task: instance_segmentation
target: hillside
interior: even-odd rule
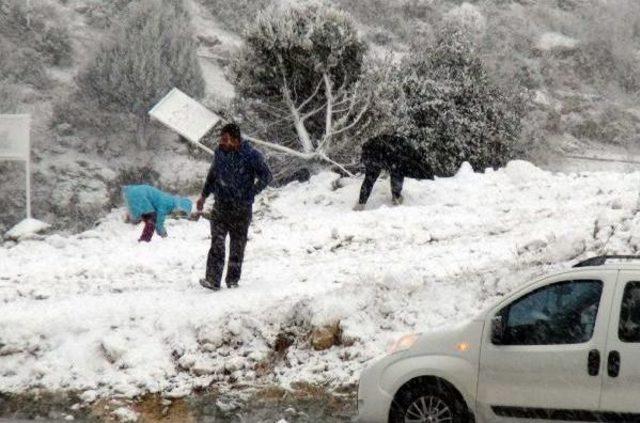
[[[452,14],[473,21],[481,31],[479,47],[495,79],[510,84],[513,80],[527,89],[529,104],[518,154],[539,165],[561,170],[567,165],[573,170],[587,164],[590,169],[604,168],[605,162],[564,161],[564,154],[605,155],[612,149],[617,157],[637,153],[640,118],[637,101],[640,82],[636,69],[640,60],[640,15],[637,3],[632,0],[618,2],[558,0],[539,2],[523,0],[462,3],[454,0],[408,0],[363,2],[348,0],[332,0],[335,5],[348,11],[355,17],[372,54],[403,56],[416,43],[428,43],[439,20]],[[32,135],[34,170],[34,208],[36,217],[53,224],[55,229],[84,230],[119,203],[119,186],[124,183],[146,181],[174,191],[197,192],[204,174],[207,158],[196,154],[177,141],[175,135],[155,127],[150,151],[142,151],[135,147],[133,130],[124,116],[86,111],[83,105],[74,101],[75,75],[89,61],[99,41],[108,35],[129,0],[106,2],[95,0],[33,0],[28,14],[22,1],[2,0],[1,5],[0,56],[5,58],[0,70],[1,111],[8,112],[30,112],[35,120]],[[199,48],[198,53],[206,82],[205,103],[216,110],[227,111],[235,90],[224,74],[232,56],[242,43],[241,31],[268,2],[264,1],[223,2],[216,0],[191,0],[187,2]],[[4,162],[0,164],[0,196],[5,206],[0,215],[0,233],[20,220],[24,209],[23,188],[24,172],[18,164]]]
[[[72,49],[71,59],[58,65],[30,58],[15,64],[19,75],[37,68],[39,80],[22,79],[9,75],[0,66],[0,90],[6,89],[10,95],[2,100],[8,104],[1,111],[9,113],[31,113],[33,121],[31,138],[33,163],[33,207],[35,217],[53,224],[54,229],[77,230],[90,227],[112,207],[120,203],[120,186],[124,183],[145,181],[160,185],[169,190],[195,192],[199,187],[208,167],[208,158],[199,155],[177,140],[175,135],[158,127],[153,128],[151,147],[146,152],[135,145],[135,135],[125,117],[107,113],[84,112],[82,103],[74,103],[74,94],[77,89],[75,77],[91,58],[100,40],[109,36],[109,28],[118,17],[118,12],[128,1],[107,3],[89,0],[43,0],[33,3],[32,22],[66,30]],[[200,47],[198,52],[205,79],[207,96],[215,95],[215,101],[225,104],[233,97],[233,88],[224,77],[222,64],[227,62],[230,52],[240,44],[238,36],[216,26],[213,18],[195,2],[190,5]],[[16,163],[1,162],[0,167],[0,197],[6,206],[0,214],[0,234],[24,217],[24,167]],[[32,52],[35,58],[40,57],[27,42],[19,38],[10,44],[18,51]],[[12,16],[7,17],[17,21],[22,32],[29,32],[24,21]],[[14,34],[0,30],[0,42]],[[24,3],[7,1],[3,7]]]
[[[114,210],[91,230],[75,235],[51,235],[2,245],[0,267],[0,341],[0,392],[68,391],[80,393],[81,413],[97,398],[119,398],[126,403],[147,393],[159,393],[165,398],[179,398],[193,392],[225,392],[230,403],[259,387],[272,386],[287,390],[302,383],[317,384],[335,392],[351,392],[365,363],[385,351],[388,343],[404,333],[438,329],[470,318],[505,294],[544,272],[564,268],[581,258],[602,252],[635,253],[640,249],[639,174],[601,173],[554,174],[517,160],[498,172],[474,173],[465,165],[455,177],[425,182],[407,181],[404,206],[390,207],[388,180],[379,182],[365,212],[352,212],[361,179],[344,179],[340,189],[333,189],[334,174],[321,173],[308,182],[265,192],[257,202],[241,288],[213,293],[199,287],[209,242],[207,222],[168,221],[169,238],[143,245],[136,242],[140,229],[122,222],[123,210]]]

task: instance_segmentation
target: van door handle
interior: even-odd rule
[[[608,366],[607,364],[608,375],[613,378],[618,377],[620,369],[621,359],[619,351],[610,351],[608,358]]]
[[[599,372],[600,364],[600,354],[598,350],[594,349],[589,352],[588,359],[588,374],[591,376],[597,376]]]

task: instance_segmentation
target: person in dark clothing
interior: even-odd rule
[[[225,259],[225,241],[228,234],[230,238],[230,249],[226,280],[227,287],[237,287],[240,279],[248,232],[252,216],[252,207],[255,196],[265,188],[272,180],[272,175],[262,155],[242,139],[239,127],[232,123],[221,128],[219,145],[206,179],[202,193],[196,204],[198,212],[202,211],[207,197],[212,194],[215,201],[210,219],[212,240],[207,262],[206,277],[200,281],[202,286],[214,290],[220,289]]]
[[[361,160],[365,170],[365,177],[361,187],[359,199],[353,210],[363,210],[365,205],[382,170],[387,170],[390,175],[392,202],[397,205],[401,204],[403,200],[401,193],[405,176],[416,179],[434,179],[434,174],[433,170],[422,157],[418,148],[407,139],[396,135],[382,135],[368,140],[363,144]]]

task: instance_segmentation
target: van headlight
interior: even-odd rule
[[[419,334],[410,334],[401,337],[392,344],[388,350],[388,354],[392,354],[406,350],[412,347],[419,338]]]

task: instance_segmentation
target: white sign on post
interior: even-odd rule
[[[0,115],[0,159],[26,160],[29,158],[30,140],[30,115]]]
[[[0,160],[10,160],[25,161],[26,173],[26,208],[27,218],[31,218],[30,189],[31,182],[30,167],[30,115],[0,115]]]
[[[213,151],[201,144],[200,140],[220,121],[220,117],[215,114],[201,104],[178,89],[174,88],[148,112],[150,116],[176,132],[212,155]]]

